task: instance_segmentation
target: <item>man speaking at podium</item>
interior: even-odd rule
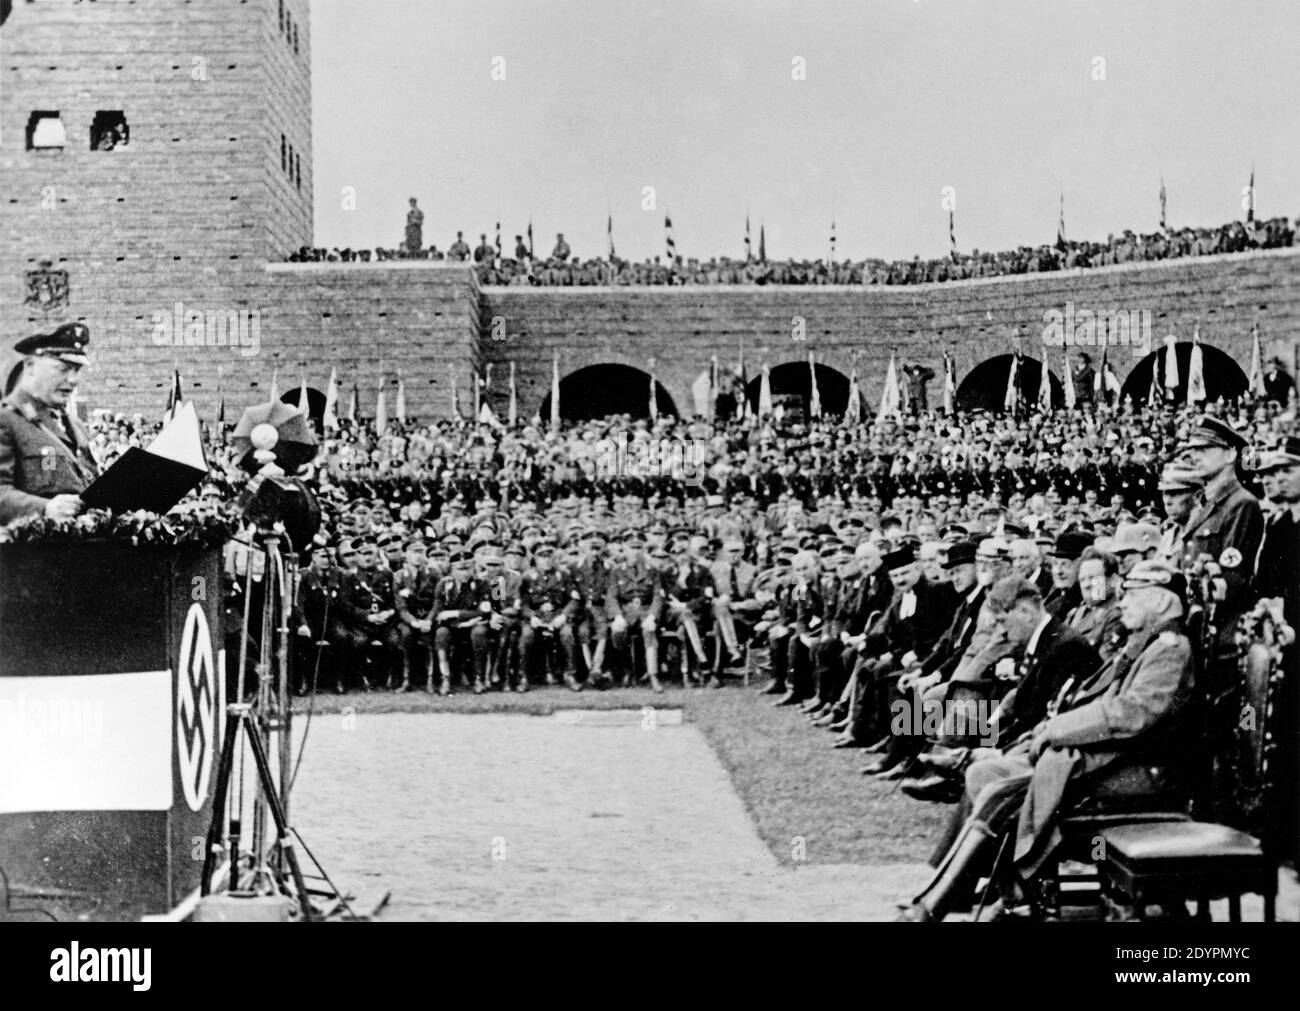
[[[76,516],[84,507],[79,495],[96,476],[98,471],[85,433],[65,409],[78,383],[80,370],[88,362],[85,351],[90,336],[86,325],[69,322],[51,333],[29,337],[17,343],[13,350],[24,356],[21,373],[12,392],[0,404],[0,526],[34,515],[66,520]]]

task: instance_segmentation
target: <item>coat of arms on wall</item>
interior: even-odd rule
[[[69,276],[66,270],[54,269],[52,261],[42,260],[38,269],[27,272],[25,305],[42,310],[46,313],[65,308],[69,302]]]

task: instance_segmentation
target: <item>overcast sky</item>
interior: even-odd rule
[[[840,258],[936,256],[949,248],[942,188],[955,187],[958,247],[1000,249],[1053,240],[1063,191],[1067,236],[1099,239],[1124,229],[1152,230],[1158,225],[1160,177],[1165,177],[1170,225],[1215,225],[1242,216],[1241,193],[1255,165],[1258,215],[1300,215],[1300,2],[1177,0],[677,0],[312,0],[316,241],[326,246],[397,246],[410,196],[426,211],[424,241],[445,250],[460,228],[472,245],[500,219],[507,249],[532,218],[539,253],[562,231],[578,255],[603,255],[608,212],[619,255],[638,259],[663,253],[663,213],[671,213],[678,250],[683,256],[742,255],[745,215],[750,213],[755,243],[764,222],[769,257],[825,257],[834,218]],[[357,187],[356,210],[341,209],[344,186]],[[655,210],[642,210],[646,186],[655,188]],[[804,61],[806,80],[793,80],[796,56]]]

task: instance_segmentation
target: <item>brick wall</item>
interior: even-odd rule
[[[943,350],[954,353],[959,379],[982,360],[1014,350],[1019,331],[1025,355],[1041,358],[1045,312],[1073,302],[1077,310],[1150,310],[1155,342],[1170,333],[1187,340],[1199,321],[1202,342],[1224,349],[1246,370],[1249,366],[1251,325],[1258,320],[1265,354],[1280,353],[1290,362],[1293,342],[1300,340],[1300,250],[1294,249],[1189,261],[1128,265],[1079,272],[917,286],[875,287],[483,288],[483,354],[504,373],[512,359],[517,365],[521,412],[530,416],[549,392],[552,354],[559,353],[562,376],[598,362],[615,362],[646,370],[653,355],[658,376],[683,412],[691,409],[690,385],[716,352],[724,366],[735,361],[742,342],[751,378],[764,359],[773,365],[806,360],[810,348],[820,362],[848,374],[856,352],[865,396],[878,399],[891,351],[930,363],[939,374]],[[1109,352],[1121,382],[1136,361],[1130,350]],[[1055,346],[1049,353],[1050,369],[1059,376],[1064,349]],[[493,321],[504,327],[506,340],[492,340]],[[791,337],[801,318],[806,342]],[[1099,348],[1086,348],[1097,359]]]
[[[0,329],[5,345],[70,318],[90,325],[97,366],[86,375],[87,399],[129,410],[155,410],[174,362],[186,366],[187,355],[152,341],[154,313],[172,314],[174,303],[205,310],[249,310],[260,307],[265,285],[265,262],[311,240],[310,56],[307,0],[287,0],[300,26],[297,55],[278,32],[277,0],[225,0],[74,3],[68,0],[17,3],[6,27],[0,70]],[[49,314],[24,304],[27,275],[43,258],[69,273],[69,307]],[[26,151],[25,136],[29,114],[35,110],[59,110],[68,140],[62,151]],[[90,125],[96,110],[122,110],[130,130],[130,143],[113,151],[90,151]],[[280,122],[292,130],[302,154],[302,188],[288,183],[279,166]],[[200,366],[195,380],[208,385],[217,371]]]

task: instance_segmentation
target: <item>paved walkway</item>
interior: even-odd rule
[[[897,913],[893,902],[928,878],[926,866],[780,866],[761,841],[721,765],[697,730],[661,710],[649,729],[641,713],[564,713],[551,717],[488,715],[332,715],[316,719],[294,798],[293,821],[337,884],[358,896],[358,911],[368,910],[390,889],[393,897],[381,918],[396,920],[484,919],[715,920],[890,919]]]

